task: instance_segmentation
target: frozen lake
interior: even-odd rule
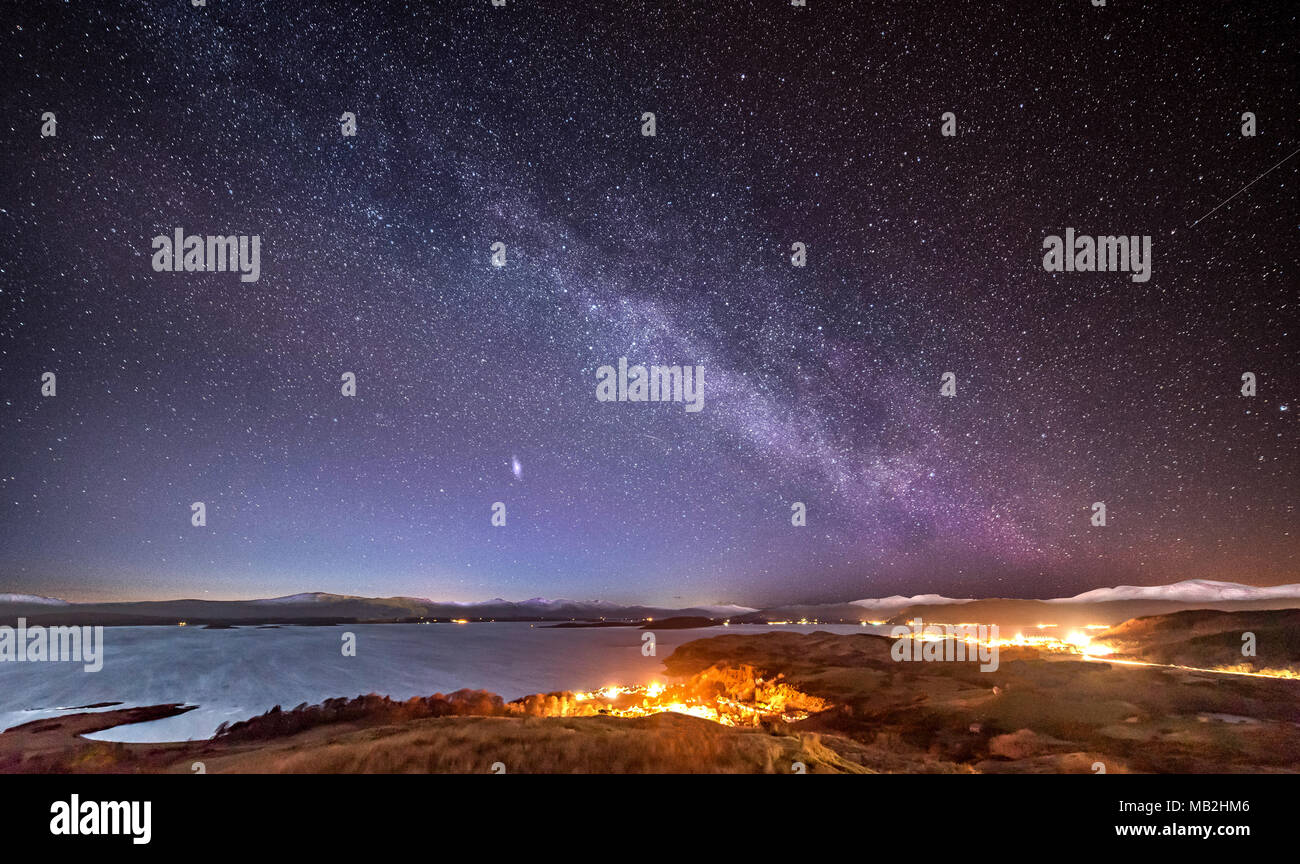
[[[743,626],[655,631],[658,649],[654,658],[641,655],[641,630],[635,627],[556,629],[537,624],[503,622],[464,624],[367,624],[315,627],[208,629],[197,627],[109,627],[104,630],[102,671],[87,673],[79,662],[0,662],[0,729],[60,714],[79,706],[115,701],[129,707],[178,702],[200,706],[187,714],[152,722],[118,727],[90,736],[102,740],[149,742],[208,738],[222,722],[243,720],[280,705],[287,710],[301,704],[374,692],[399,700],[468,688],[491,690],[507,700],[538,692],[596,689],[608,685],[666,680],[662,661],[681,643],[717,635],[819,630],[840,633],[887,633],[887,628],[834,625]],[[342,633],[356,633],[356,657],[342,657]]]

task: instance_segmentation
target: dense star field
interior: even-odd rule
[[[786,3],[390,2],[9,3],[0,15],[4,161],[0,168],[0,589],[81,599],[262,596],[310,590],[459,600],[564,596],[674,605],[838,600],[898,593],[1053,597],[1106,585],[1211,578],[1265,585],[1300,580],[1296,168],[1297,13],[1293,4],[945,3],[938,13],[919,4]],[[703,366],[703,408],[596,400],[597,368],[627,362]],[[1115,272],[1045,272],[1043,239],[1066,232],[1151,237],[1150,280]],[[260,275],[154,271],[153,237],[195,234],[260,236]],[[1243,372],[1257,375],[1258,396],[1241,395]],[[807,505],[807,527],[791,525],[792,503]],[[44,372],[57,373],[57,396],[41,396]],[[792,266],[793,243],[806,243],[807,266]],[[207,525],[191,526],[191,503],[202,501]],[[1093,503],[1106,503],[1107,525],[1091,525]],[[43,113],[57,117],[57,135],[41,136]],[[356,396],[341,394],[343,373],[356,373]],[[1243,112],[1257,116],[1257,135],[1242,135]],[[343,112],[356,114],[356,135],[341,134]],[[493,502],[506,504],[506,525],[491,524]],[[943,373],[955,374],[956,395],[940,395]],[[956,136],[940,133],[944,112],[955,114]]]

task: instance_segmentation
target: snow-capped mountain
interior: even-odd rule
[[[1112,588],[1097,589],[1066,598],[1059,598],[1047,601],[1051,603],[1091,603],[1130,600],[1162,600],[1182,602],[1215,602],[1265,600],[1283,598],[1300,598],[1300,584],[1294,584],[1266,587],[1257,587],[1228,582],[1209,580],[1187,580],[1162,586],[1133,586],[1123,585]]]
[[[737,616],[752,613],[758,611],[756,608],[729,604],[722,605],[707,605],[692,607],[704,611],[715,617],[724,617]]]
[[[865,599],[851,601],[851,605],[874,610],[895,610],[908,606],[921,604],[936,605],[962,604],[971,602],[971,598],[959,599],[950,598],[936,594],[920,594],[909,597],[894,595],[885,598]]]
[[[1043,600],[1004,598],[954,598],[935,593],[863,599],[844,603],[789,605],[760,609],[730,604],[712,604],[679,608],[621,604],[608,601],[532,598],[526,600],[440,601],[411,597],[372,598],[316,592],[247,601],[180,600],[101,603],[76,603],[25,594],[0,594],[0,617],[21,615],[45,623],[173,624],[178,621],[220,623],[366,621],[442,621],[464,619],[479,621],[638,621],[679,617],[707,617],[741,623],[808,621],[827,623],[853,623],[917,616],[938,620],[949,616],[944,607],[961,606],[965,620],[991,621],[1007,626],[1032,626],[1045,621],[1062,626],[1118,623],[1129,618],[1188,609],[1300,608],[1300,584],[1260,587],[1210,580],[1190,580],[1162,586],[1121,586],[1091,590],[1072,597]]]
[[[329,598],[339,596],[320,592],[308,592],[272,598],[257,599],[248,602],[260,604],[272,604],[277,605],[322,602]]]
[[[198,623],[246,624],[260,622],[291,623],[301,621],[317,623],[347,621],[442,621],[462,619],[497,621],[635,621],[681,617],[732,618],[756,612],[753,608],[730,605],[691,606],[683,608],[625,605],[603,600],[578,601],[535,597],[521,602],[498,598],[469,602],[439,602],[417,597],[388,597],[374,598],[318,592],[304,593],[252,600],[204,600],[190,599],[96,603],[77,603],[19,594],[0,594],[0,620],[7,615],[19,615],[48,624],[108,621],[113,624]]]
[[[0,593],[0,604],[23,604],[46,605],[69,605],[68,602],[60,599],[34,595],[10,593]]]

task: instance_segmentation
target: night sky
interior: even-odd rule
[[[81,599],[240,598],[308,591],[463,600],[544,596],[667,604],[815,602],[934,591],[958,596],[1061,596],[1096,587],[1205,578],[1264,584],[1299,581],[1300,384],[1297,173],[1298,131],[1295,4],[888,3],[688,2],[279,2],[6,3],[2,14],[3,158],[0,183],[0,589]],[[596,401],[596,369],[619,361],[704,366],[704,408]],[[1046,273],[1042,240],[1065,232],[1152,236],[1152,278],[1137,284],[1125,273]],[[185,232],[261,236],[261,275],[153,272],[151,238]],[[193,501],[206,502],[207,527],[190,526]],[[42,372],[57,373],[57,396],[41,397]],[[1258,396],[1240,395],[1244,371],[1258,375]],[[807,504],[807,527],[790,525],[794,501]],[[807,244],[807,267],[791,266],[792,243]],[[43,112],[57,115],[57,136],[40,136]],[[1107,504],[1107,526],[1089,524],[1095,501]],[[357,374],[357,396],[342,396],[340,375]],[[1258,135],[1242,136],[1242,112],[1257,115]],[[340,134],[342,112],[356,114],[356,137]],[[494,501],[506,503],[507,525],[490,524]],[[957,136],[940,135],[945,111],[956,114]],[[946,371],[956,373],[956,396],[939,395]],[[492,266],[492,243],[506,243],[506,266]],[[656,113],[657,135],[640,134],[645,111]]]

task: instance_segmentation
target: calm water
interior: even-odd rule
[[[248,719],[278,704],[287,710],[301,703],[374,692],[401,700],[464,688],[487,689],[509,700],[540,691],[593,689],[612,684],[665,680],[662,662],[681,643],[716,635],[777,631],[884,632],[888,629],[845,625],[791,626],[738,626],[700,630],[656,631],[657,657],[643,657],[637,628],[554,629],[522,623],[362,625],[207,630],[194,627],[112,627],[104,629],[104,665],[100,672],[86,673],[80,663],[0,663],[0,729],[62,713],[77,706],[112,701],[127,707],[177,702],[200,706],[179,717],[114,728],[90,737],[119,741],[169,741],[209,737],[221,722]],[[341,656],[342,633],[356,633],[357,657]]]

